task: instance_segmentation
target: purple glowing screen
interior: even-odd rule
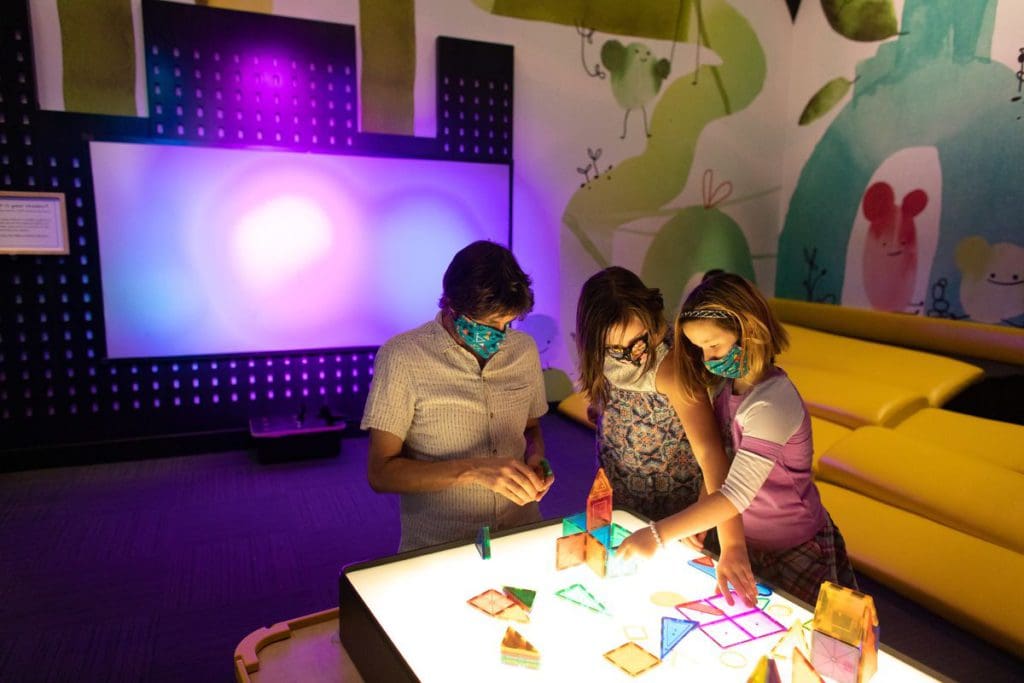
[[[435,316],[443,272],[455,252],[477,238],[509,244],[510,166],[498,164],[103,142],[90,142],[96,206],[108,358],[235,354],[379,345],[393,335],[419,325]]]

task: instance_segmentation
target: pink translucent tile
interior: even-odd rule
[[[724,595],[716,595],[705,599],[705,601],[718,608],[727,616],[732,616],[749,612],[758,608],[756,606],[749,606],[745,604],[740,596],[734,592],[730,591],[733,601],[733,605],[729,605]]]
[[[724,615],[723,611],[703,600],[698,600],[676,605],[676,609],[688,619],[704,624],[720,620]]]
[[[739,616],[734,617],[734,621],[755,638],[759,638],[781,632],[787,630],[782,625],[767,614],[759,610],[755,610]]]
[[[700,629],[720,647],[725,648],[731,647],[752,640],[752,636],[734,622],[728,619],[727,619],[700,625]]]

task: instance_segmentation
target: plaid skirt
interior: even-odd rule
[[[826,511],[825,523],[812,539],[794,547],[781,550],[763,550],[747,548],[752,570],[756,577],[806,603],[813,609],[816,603],[821,583],[828,581],[856,590],[858,586],[854,572],[846,551],[845,541]],[[714,552],[719,552],[717,537],[714,533],[709,533],[705,545]]]

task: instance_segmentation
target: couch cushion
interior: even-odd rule
[[[575,420],[593,429],[597,426],[590,420],[587,414],[587,410],[589,402],[582,393],[576,392],[571,394],[560,402],[557,407],[558,411]]]
[[[957,360],[930,353],[843,336],[790,324],[785,326],[790,338],[790,348],[779,357],[779,364],[787,367],[797,364],[818,369],[842,372],[859,378],[872,380],[925,396],[931,406],[940,406],[966,387],[982,378],[984,372],[980,367]]]
[[[780,365],[788,374],[797,388],[812,415],[852,428],[868,425],[895,425],[916,411],[929,406],[926,397],[918,391],[904,387],[890,385],[872,378],[852,375],[841,371],[818,368],[790,362],[789,356],[781,360]]]
[[[1024,475],[1024,426],[982,418],[940,409],[930,408],[913,414],[895,428],[897,432],[924,443],[928,443],[957,452],[963,455],[988,461]]]
[[[812,470],[816,473],[819,459],[832,445],[851,434],[853,430],[845,426],[823,418],[812,416],[811,421],[813,440],[813,459]]]
[[[817,479],[836,484],[1018,552],[1024,552],[1024,475],[996,465],[916,440],[893,430],[875,427],[866,427],[837,442],[820,458]]]
[[[944,526],[925,518],[828,483],[818,483],[822,500],[846,540],[848,552],[857,569],[891,587],[949,620],[1014,653],[1024,652],[1024,631],[1021,627],[1021,616],[1024,612],[1024,591],[1017,589],[1024,572],[1024,555]]]
[[[774,298],[769,301],[780,321],[852,337],[871,339],[904,347],[918,348],[951,355],[992,360],[1014,365],[1024,365],[1024,330],[1007,325],[997,325],[881,311],[829,304]]]

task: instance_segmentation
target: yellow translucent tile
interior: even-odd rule
[[[604,654],[604,657],[631,676],[636,676],[652,668],[660,663],[660,659],[632,641],[624,644]]]

